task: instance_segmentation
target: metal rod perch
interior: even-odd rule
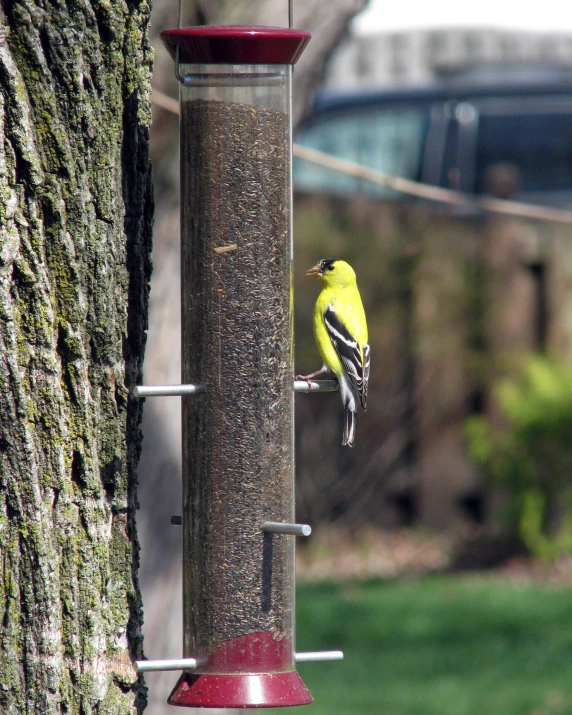
[[[199,659],[191,658],[182,658],[180,659],[152,660],[135,661],[135,665],[137,672],[141,673],[146,672],[155,672],[185,670],[194,670],[200,666]],[[343,660],[344,656],[342,651],[336,650],[332,651],[320,651],[300,652],[294,653],[294,659],[295,663],[330,662]]]
[[[267,533],[272,533],[299,536],[309,536],[312,531],[311,526],[304,524],[295,524],[271,522],[267,522],[262,525],[262,530]]]
[[[159,396],[180,396],[200,394],[206,391],[205,385],[183,384],[180,385],[143,385],[135,386],[132,393],[134,397],[139,398]],[[322,380],[316,381],[294,380],[294,391],[304,393],[313,393],[334,392],[339,390],[339,386],[336,380]]]

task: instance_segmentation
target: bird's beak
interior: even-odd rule
[[[321,275],[321,271],[320,267],[317,265],[310,269],[306,272],[306,276],[311,276],[320,277]]]

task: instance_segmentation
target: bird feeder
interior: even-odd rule
[[[138,662],[139,670],[184,670],[168,703],[187,707],[274,707],[306,704],[313,701],[296,670],[296,661],[340,659],[340,652],[296,653],[294,635],[294,537],[310,534],[311,527],[294,523],[294,416],[291,140],[291,70],[311,36],[306,32],[284,28],[228,26],[168,29],[160,34],[175,61],[180,85],[182,330],[182,386],[138,387],[137,395],[182,394],[183,466],[183,503],[181,523],[183,530],[183,594],[184,658],[178,661]],[[335,384],[324,383],[316,389],[335,389]]]

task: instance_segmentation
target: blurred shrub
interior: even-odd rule
[[[481,467],[492,482],[512,496],[508,522],[532,554],[544,559],[552,559],[562,553],[572,551],[572,367],[535,355],[526,359],[517,379],[504,379],[498,383],[495,394],[500,412],[500,419],[493,419],[483,416],[471,417],[465,425],[470,458]]]

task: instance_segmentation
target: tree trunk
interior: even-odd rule
[[[136,469],[140,448],[141,406],[128,395],[140,375],[146,332],[152,210],[151,175],[148,153],[150,52],[145,35],[150,11],[146,0],[79,0],[0,0],[0,325],[0,712],[4,714],[100,713],[124,715],[143,711],[146,692],[131,663],[142,655],[141,604],[137,581],[138,545],[135,528]]]

